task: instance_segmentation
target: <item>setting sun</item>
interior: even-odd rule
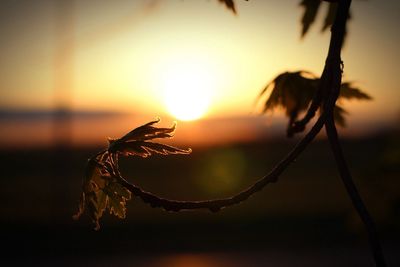
[[[175,58],[168,66],[161,77],[160,85],[163,92],[163,101],[169,113],[178,119],[187,121],[201,118],[206,114],[213,100],[213,93],[216,88],[216,76],[211,63],[200,59],[193,58],[179,59]]]

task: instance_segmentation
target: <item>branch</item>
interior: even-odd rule
[[[326,115],[325,128],[339,171],[342,180],[353,205],[364,224],[368,233],[369,241],[373,254],[376,266],[382,267],[386,266],[386,264],[378,236],[375,225],[361,197],[353,180],[342,150],[334,120],[333,114],[336,101],[340,93],[342,73],[342,66],[340,54],[346,30],[346,24],[351,3],[351,0],[341,0],[339,2],[338,9],[332,29],[332,35],[327,63],[332,62],[333,69],[332,74],[332,81],[330,91],[330,98],[325,101],[324,106],[324,112]]]
[[[319,87],[305,116],[300,120],[294,122],[288,132],[292,134],[304,131],[306,125],[315,115],[317,111],[321,106],[322,102],[327,99],[332,82],[338,82],[338,80],[334,78],[332,74],[335,73],[338,67],[341,69],[343,64],[340,56],[346,30],[346,24],[351,3],[351,0],[339,0],[337,12],[331,31],[331,36],[328,53],[325,66],[321,78]],[[339,87],[340,89],[341,77],[340,75],[339,82]],[[334,98],[334,102],[338,98]]]
[[[368,234],[370,244],[376,264],[376,266],[380,266],[384,267],[386,265],[382,249],[379,240],[375,224],[366,207],[361,197],[353,180],[349,169],[345,159],[343,153],[338,137],[337,131],[334,122],[332,114],[329,115],[325,123],[326,132],[328,136],[330,143],[332,151],[334,155],[341,178],[349,196],[350,196],[352,203],[365,226]]]
[[[269,174],[260,179],[247,189],[235,195],[228,198],[211,200],[197,201],[182,201],[166,199],[145,191],[139,187],[127,181],[121,177],[119,177],[119,182],[135,196],[139,197],[146,203],[154,207],[161,207],[168,211],[173,211],[177,212],[183,210],[208,209],[213,212],[216,212],[226,207],[241,203],[257,192],[263,189],[268,183],[275,183],[283,172],[301,153],[320,131],[325,122],[325,115],[322,114],[311,129],[286,157],[275,166]]]

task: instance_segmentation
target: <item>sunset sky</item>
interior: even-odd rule
[[[137,0],[108,1],[104,0],[80,1],[61,1],[39,0],[33,1],[5,0],[0,2],[0,34],[2,38],[0,45],[0,105],[1,109],[50,110],[61,106],[74,110],[99,111],[103,110],[145,115],[152,118],[169,114],[182,119],[246,116],[258,112],[254,107],[255,99],[261,89],[276,75],[285,71],[308,70],[320,76],[324,63],[329,41],[329,32],[320,33],[323,17],[327,7],[325,2],[318,19],[304,40],[300,39],[300,22],[302,10],[296,0],[272,1],[260,0],[236,1],[238,15],[234,15],[217,1],[197,0],[165,0],[161,1]],[[353,1],[349,33],[343,53],[346,80],[351,81],[375,98],[372,102],[346,103],[345,107],[350,111],[352,120],[362,120],[371,122],[371,128],[377,122],[392,123],[399,120],[400,112],[399,68],[400,56],[398,46],[400,39],[398,32],[400,5],[398,1],[372,1]]]

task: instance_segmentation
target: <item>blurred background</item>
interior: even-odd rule
[[[322,72],[329,41],[329,32],[321,33],[323,15],[319,16],[305,39],[300,39],[300,22],[302,11],[298,1],[236,1],[236,16],[217,1],[175,0],[64,1],[60,0],[2,0],[0,4],[0,157],[1,166],[0,193],[3,204],[0,211],[1,256],[6,265],[117,266],[175,266],[373,266],[365,231],[352,206],[338,175],[332,155],[323,132],[281,177],[278,183],[269,186],[244,203],[214,214],[205,211],[170,213],[144,205],[137,198],[129,201],[127,218],[122,221],[105,213],[100,231],[95,232],[87,216],[73,222],[72,216],[77,210],[87,159],[107,145],[106,137],[118,137],[160,115],[162,127],[178,122],[175,137],[165,143],[194,149],[191,155],[122,159],[121,171],[127,179],[160,196],[177,199],[200,199],[221,198],[237,193],[264,175],[289,152],[299,139],[285,139],[286,120],[282,110],[262,117],[255,98],[264,86],[277,75],[285,71],[308,70],[318,75]],[[398,32],[400,4],[395,2],[354,1],[343,56],[345,67],[344,80],[353,82],[374,98],[368,102],[343,102],[347,112],[347,127],[340,129],[345,153],[361,194],[376,221],[388,262],[399,266],[400,208],[400,109]]]

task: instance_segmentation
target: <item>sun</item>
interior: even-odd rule
[[[160,81],[163,92],[163,101],[169,113],[179,120],[187,121],[194,120],[204,117],[208,111],[213,99],[213,92],[215,92],[216,86],[216,76],[211,63],[201,59],[188,58],[180,60],[176,59],[166,66]]]

